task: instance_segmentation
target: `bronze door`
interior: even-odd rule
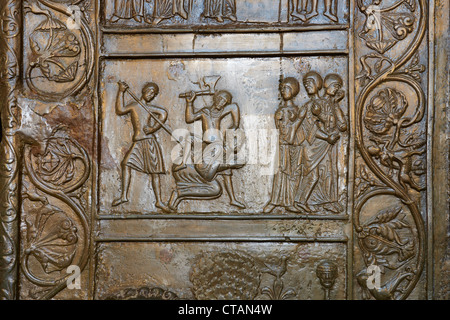
[[[5,0],[0,3],[1,101],[2,137],[0,160],[0,253],[0,290],[3,299],[316,299],[448,299],[448,46],[448,2],[417,0]]]

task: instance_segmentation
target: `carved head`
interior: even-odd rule
[[[214,104],[215,107],[220,110],[232,102],[232,94],[225,90],[222,90],[215,93],[213,98]]]
[[[142,95],[143,99],[147,102],[149,102],[155,98],[158,94],[159,92],[159,88],[157,84],[153,82],[149,82],[145,84],[142,90]]]
[[[309,71],[303,78],[303,83],[306,90],[309,95],[313,95],[316,94],[322,89],[323,85],[323,80],[321,76],[316,72],[314,71]]]
[[[343,83],[342,79],[339,75],[335,74],[329,74],[325,77],[324,82],[324,86],[325,90],[328,95],[332,96],[336,95],[337,91],[341,89],[343,85]]]
[[[300,86],[298,80],[292,77],[287,77],[281,82],[280,87],[280,91],[282,98],[286,101],[290,100],[296,96],[297,96],[300,90]]]
[[[322,286],[327,289],[331,289],[334,284],[337,277],[338,269],[335,263],[331,261],[327,260],[324,260],[326,261],[322,261],[317,267],[316,270],[316,274],[319,279]]]

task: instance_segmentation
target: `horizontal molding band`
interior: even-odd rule
[[[175,53],[177,52],[169,53],[137,53],[139,54],[131,53],[126,54],[124,53],[104,53],[100,55],[101,58],[108,59],[150,59],[173,58],[225,58],[248,57],[280,57],[303,56],[327,56],[331,55],[346,56],[349,54],[349,50],[312,50],[306,51],[275,51],[271,52],[255,51],[225,52],[183,52]]]
[[[275,237],[270,237],[138,237],[134,238],[130,237],[107,237],[103,238],[99,237],[93,240],[98,243],[113,242],[185,242],[311,242],[342,243],[346,243],[349,239],[346,237]]]
[[[193,214],[171,215],[164,214],[158,215],[146,215],[132,214],[122,215],[117,214],[113,215],[97,215],[97,220],[330,220],[343,221],[349,220],[349,215],[335,215],[331,216],[317,215],[263,215],[215,215]]]
[[[349,24],[333,25],[335,24],[328,24],[326,25],[294,26],[264,26],[260,27],[258,26],[239,28],[211,28],[211,26],[203,26],[184,28],[134,28],[120,27],[122,28],[114,27],[107,27],[103,26],[100,30],[105,34],[164,34],[191,33],[203,34],[224,33],[268,33],[291,32],[325,31],[338,30],[349,30]]]

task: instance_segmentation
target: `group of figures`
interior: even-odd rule
[[[189,19],[189,14],[192,10],[193,0],[153,0],[153,12],[150,14],[146,14],[145,1],[150,2],[150,0],[114,0],[114,12],[109,22],[114,23],[124,19],[126,20],[133,19],[138,22],[144,21],[155,26],[164,20],[178,16],[185,20]],[[237,21],[236,14],[236,0],[204,0],[204,6],[203,17],[217,20],[219,22],[223,22],[225,18],[233,21]]]
[[[122,162],[122,187],[121,196],[112,203],[113,207],[128,202],[128,196],[132,170],[151,175],[152,187],[156,200],[155,206],[166,212],[176,211],[179,204],[182,200],[191,199],[207,200],[221,197],[223,189],[217,178],[222,177],[224,186],[230,199],[230,204],[240,208],[245,208],[244,204],[235,199],[232,181],[232,169],[240,169],[244,164],[224,162],[225,148],[220,132],[223,120],[226,116],[231,115],[232,123],[227,129],[239,129],[240,117],[239,105],[232,103],[232,96],[229,92],[224,90],[215,92],[190,92],[179,96],[186,99],[185,121],[189,124],[201,120],[203,131],[210,133],[201,139],[201,157],[200,161],[191,148],[194,136],[184,136],[183,153],[178,162],[174,161],[172,169],[173,176],[176,182],[176,187],[171,196],[168,204],[164,203],[161,198],[160,175],[166,173],[161,148],[154,134],[158,130],[163,128],[172,135],[173,133],[165,124],[168,114],[166,108],[155,106],[150,104],[160,91],[157,84],[152,82],[145,84],[142,90],[142,95],[140,101],[134,94],[135,101],[125,104],[125,93],[130,92],[127,84],[120,82],[116,101],[116,112],[119,116],[130,114],[134,131],[133,143]],[[195,112],[194,101],[200,95],[208,95],[212,96],[213,103]]]
[[[112,203],[113,207],[128,202],[131,174],[132,170],[150,175],[156,200],[155,206],[166,212],[176,211],[180,201],[190,199],[207,200],[216,199],[222,195],[223,185],[229,197],[231,205],[245,209],[245,205],[236,199],[232,181],[232,171],[243,167],[246,164],[238,161],[229,161],[230,155],[237,154],[237,146],[232,151],[222,137],[221,129],[238,130],[240,123],[240,109],[227,90],[216,91],[213,84],[208,85],[209,90],[181,94],[180,98],[186,99],[185,121],[188,125],[200,120],[204,134],[201,139],[191,134],[183,137],[184,142],[179,141],[183,151],[179,158],[173,161],[172,172],[176,185],[168,204],[162,201],[159,175],[166,173],[161,147],[154,134],[163,127],[169,134],[174,134],[165,124],[168,114],[166,109],[150,104],[159,93],[159,86],[152,82],[145,84],[140,99],[130,92],[127,84],[120,82],[116,102],[116,113],[121,116],[130,114],[134,130],[133,143],[122,162],[122,195]],[[314,213],[319,206],[330,212],[337,213],[342,212],[343,206],[339,203],[338,186],[338,168],[337,143],[348,127],[346,117],[339,105],[345,95],[342,78],[336,74],[328,74],[324,79],[316,72],[310,71],[302,79],[310,100],[300,108],[294,102],[300,90],[299,82],[294,77],[287,77],[280,84],[281,103],[275,114],[275,123],[279,133],[279,167],[274,176],[271,199],[264,209],[264,213],[269,213],[276,207],[283,207],[290,212]],[[196,97],[209,94],[212,98],[212,105],[198,109],[193,106]],[[200,139],[201,153],[193,152],[196,139]],[[134,101],[128,104],[124,101],[126,91],[132,95]],[[229,115],[232,123],[223,129],[224,120]]]
[[[128,20],[133,19],[138,22],[144,21],[154,26],[158,25],[161,21],[178,16],[187,21],[192,10],[194,0],[114,0],[114,10],[112,16],[109,20],[111,23],[115,23],[122,19]],[[236,0],[203,0],[203,10],[202,17],[210,19],[214,19],[218,22],[222,23],[227,19],[234,22],[237,22],[236,11]],[[287,4],[290,16],[293,21],[299,21],[305,23],[319,15],[320,0],[287,0]],[[327,19],[333,22],[338,22],[337,9],[338,11],[338,0],[323,0],[323,16]],[[153,13],[146,14],[145,1],[153,3]]]
[[[337,144],[342,134],[348,130],[346,117],[339,105],[346,93],[342,90],[343,82],[340,76],[336,74],[329,74],[323,79],[316,71],[309,71],[303,78],[303,83],[310,100],[301,107],[297,106],[294,101],[300,90],[299,82],[295,78],[289,77],[284,79],[280,85],[280,93],[283,100],[275,114],[275,123],[279,133],[279,168],[274,176],[271,199],[264,209],[264,213],[269,213],[276,207],[283,207],[290,212],[304,212],[309,213],[315,211],[317,207],[321,206],[327,211],[338,213],[343,210],[343,206],[339,203],[338,186],[338,165]],[[320,95],[323,88],[324,94]]]

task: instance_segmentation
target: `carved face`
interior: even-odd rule
[[[317,267],[317,275],[323,287],[328,289],[332,287],[333,286],[337,276],[337,268],[335,264],[327,261],[321,264]]]
[[[319,91],[318,90],[317,86],[313,78],[307,78],[303,81],[304,85],[304,86],[308,94],[311,95],[315,94]]]
[[[214,101],[215,108],[221,110],[229,103],[227,98],[225,94],[219,94],[215,96]]]
[[[292,99],[293,97],[293,89],[289,83],[282,83],[280,86],[280,92],[283,99],[284,100],[286,101]]]
[[[341,85],[337,82],[332,82],[326,89],[326,93],[331,96],[333,96],[335,95],[337,91],[341,89]]]
[[[151,101],[156,97],[157,93],[156,89],[153,87],[148,87],[143,93],[143,98],[146,102],[150,102]]]

